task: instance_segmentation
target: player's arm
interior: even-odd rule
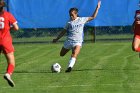
[[[94,12],[91,17],[88,18],[88,21],[90,21],[96,18],[96,17],[98,13],[98,11],[101,5],[101,1],[99,1],[97,6]]]
[[[140,20],[139,20],[135,22],[137,23],[135,24],[140,24]]]
[[[54,43],[58,41],[61,37],[63,37],[66,32],[66,29],[65,29],[56,37],[58,38],[54,39],[53,40]]]
[[[132,30],[134,33],[135,27],[135,25],[136,21],[134,21],[132,25]]]
[[[17,24],[18,23],[15,23],[11,25],[11,30],[15,30],[15,31],[19,30],[19,28]]]

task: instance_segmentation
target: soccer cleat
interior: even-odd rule
[[[8,84],[12,87],[16,86],[15,85],[12,79],[11,80],[11,76],[7,73],[4,75],[4,79],[7,80]]]
[[[71,72],[72,70],[71,66],[70,68],[69,66],[65,72],[68,73],[66,72]]]

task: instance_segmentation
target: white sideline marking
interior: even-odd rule
[[[40,87],[42,86],[36,87],[40,89],[53,88],[63,88],[66,87],[64,88],[77,87],[91,87],[95,85],[76,85],[63,86],[55,85],[57,86],[52,86]],[[94,84],[96,85],[107,86],[117,86],[115,85],[119,86],[123,86],[120,84]],[[16,88],[14,89],[17,90],[34,90],[34,88],[30,88],[30,86],[28,89]],[[9,87],[1,87],[0,89],[9,89]]]
[[[138,55],[136,54],[131,54],[127,56],[124,58],[129,58],[130,57]]]
[[[64,87],[88,87],[93,85],[71,85],[69,86],[47,86],[51,88]]]
[[[57,86],[49,86],[47,87],[51,88],[64,87],[90,87],[95,85],[76,85],[64,86],[59,86],[55,85]],[[94,84],[96,85],[109,86],[116,85],[114,86],[119,85],[120,86],[122,84]]]

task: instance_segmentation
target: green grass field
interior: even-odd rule
[[[131,49],[131,42],[120,43],[114,42],[116,43],[85,43],[82,48],[81,51],[80,55],[78,57],[77,62],[72,72],[70,73],[65,73],[65,70],[67,66],[68,61],[70,57],[71,52],[69,52],[66,56],[62,57],[58,56],[61,48],[63,44],[59,43],[60,44],[18,44],[14,45],[16,50],[15,54],[16,58],[16,67],[15,72],[13,75],[13,79],[16,83],[16,87],[12,88],[11,88],[3,78],[4,73],[6,68],[6,61],[3,55],[1,55],[0,60],[0,93],[140,93],[140,60],[138,56],[138,53],[133,52]],[[51,73],[50,69],[52,64],[57,62],[60,63],[61,67],[62,65],[62,70],[60,74],[55,73]]]

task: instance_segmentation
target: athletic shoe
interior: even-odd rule
[[[14,87],[15,85],[12,79],[11,78],[10,74],[6,73],[4,76],[4,78],[8,83],[11,87]]]
[[[66,72],[71,72],[72,70],[71,66],[70,68],[69,66],[65,72],[68,73]]]

